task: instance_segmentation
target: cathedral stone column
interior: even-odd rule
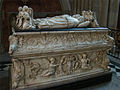
[[[0,55],[3,51],[2,40],[2,4],[3,0],[0,0]]]
[[[70,1],[68,0],[59,0],[62,8],[62,12],[65,14],[68,13],[66,14],[71,14],[71,10]]]

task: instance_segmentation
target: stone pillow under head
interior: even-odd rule
[[[99,25],[96,19],[96,17],[95,13],[89,10],[90,11],[82,11],[82,17],[80,14],[76,14],[71,17],[73,17],[79,20],[79,24],[77,26],[78,28],[85,27],[99,27]]]

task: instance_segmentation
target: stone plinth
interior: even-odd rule
[[[80,80],[100,74],[103,74],[109,71],[108,65],[109,63],[106,56],[106,52],[111,48],[113,43],[113,39],[112,38],[108,36],[108,29],[106,28],[73,28],[71,29],[64,29],[42,30],[30,30],[18,31],[12,35],[10,37],[10,48],[9,53],[11,54],[12,58],[11,75],[12,85],[12,89],[25,89],[29,88],[29,90],[36,87],[43,88],[60,85]]]

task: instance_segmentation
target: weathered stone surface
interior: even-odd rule
[[[46,87],[48,87],[48,85],[58,85],[75,81],[79,80],[79,78],[84,78],[90,76],[88,75],[93,75],[106,72],[109,71],[108,65],[109,63],[106,56],[106,52],[111,48],[113,43],[113,39],[112,38],[108,36],[108,31],[106,28],[100,29],[95,30],[95,29],[91,30],[87,30],[87,27],[85,30],[69,31],[54,31],[34,32],[17,32],[10,36],[10,48],[9,53],[11,54],[12,58],[11,76],[12,80],[12,89],[20,89],[35,86],[41,86],[41,88]]]

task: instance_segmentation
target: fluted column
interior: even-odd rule
[[[98,21],[101,27],[107,27],[108,20],[108,16],[109,10],[108,12],[109,8],[109,0],[91,0],[93,5],[92,6],[92,10],[95,11],[98,19]]]
[[[71,11],[70,0],[59,0],[60,2],[63,13],[66,14],[66,13],[71,14]]]
[[[2,4],[1,6],[1,0],[0,1],[0,46],[1,44],[1,29],[2,31],[1,27],[2,29],[1,24],[1,18],[2,20],[1,15],[1,8]]]
[[[2,4],[3,0],[0,0],[0,53],[4,52],[3,51],[2,40]]]
[[[108,27],[112,29],[116,29],[117,28],[118,18],[119,10],[120,0],[110,0],[109,8],[108,21]]]
[[[119,0],[70,0],[71,2],[72,10],[72,14],[81,13],[81,11],[86,10],[91,10],[96,12],[96,15],[99,23],[101,27],[108,27],[113,29],[117,28],[118,17],[119,9]]]

